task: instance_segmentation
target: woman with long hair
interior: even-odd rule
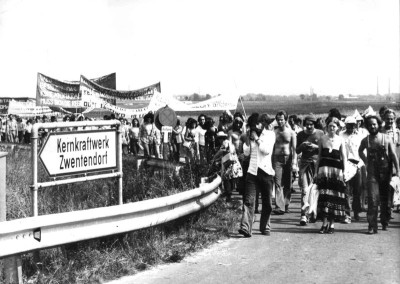
[[[314,177],[319,190],[318,207],[318,214],[322,217],[323,223],[319,233],[324,234],[334,234],[334,219],[341,219],[345,217],[346,203],[346,185],[344,179],[344,169],[346,162],[345,146],[342,138],[336,134],[340,124],[339,119],[335,117],[328,117],[326,121],[327,129],[327,134],[322,136],[319,142],[319,149],[318,158],[316,164],[316,173]]]
[[[130,149],[130,153],[136,156],[139,154],[139,148],[140,150],[139,142],[139,138],[140,124],[138,119],[137,118],[133,118],[131,127],[129,129]]]

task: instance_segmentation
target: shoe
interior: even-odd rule
[[[328,234],[334,234],[334,226],[333,228],[331,227],[330,226],[326,232]]]
[[[388,225],[382,225],[382,229],[383,231],[387,231],[388,229],[387,230]]]
[[[279,215],[284,215],[285,211],[274,209],[276,210],[271,211],[274,213],[272,214]]]
[[[367,233],[371,235],[375,233],[374,232],[372,228],[368,228],[368,232]]]
[[[346,216],[344,220],[341,222],[345,224],[350,224],[351,222],[351,217],[350,216]]]
[[[326,233],[328,229],[328,225],[323,226],[325,225],[323,225],[319,231],[320,234],[325,234]]]
[[[261,232],[261,234],[266,236],[270,236],[270,231],[265,231]]]
[[[250,238],[251,236],[252,235],[243,229],[240,229],[238,230],[239,234],[243,235],[245,238]]]
[[[283,212],[287,213],[291,213],[292,212],[288,209],[284,209],[286,210]]]
[[[306,216],[301,216],[300,223],[301,226],[306,226],[308,222],[308,220]]]

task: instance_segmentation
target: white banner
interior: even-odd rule
[[[47,106],[36,106],[36,102],[26,102],[10,101],[9,103],[8,114],[12,114],[17,115],[23,117],[33,117],[39,115],[49,115],[53,113],[53,111]]]
[[[186,104],[172,97],[172,96],[155,92],[150,102],[149,107],[150,110],[154,111],[158,109],[167,105],[171,108],[176,111],[215,111],[236,110],[238,101],[239,97],[239,94],[231,95],[223,95],[193,104]]]

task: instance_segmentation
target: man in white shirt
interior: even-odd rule
[[[351,179],[346,182],[346,184],[348,191],[347,198],[346,215],[344,223],[351,223],[351,217],[350,213],[352,208],[354,212],[354,219],[358,221],[359,219],[359,213],[361,212],[361,208],[362,200],[361,202],[362,182],[361,167],[364,165],[362,160],[360,158],[358,152],[361,142],[364,137],[358,133],[357,128],[357,123],[356,119],[352,116],[348,116],[345,121],[346,129],[340,133],[340,137],[344,140],[345,148],[345,152],[347,156],[347,161],[357,167],[355,175]],[[351,205],[351,195],[353,200]]]
[[[246,237],[251,237],[252,233],[252,229],[255,207],[255,199],[257,190],[260,191],[262,199],[262,209],[260,223],[260,230],[263,235],[269,236],[271,231],[270,218],[272,210],[272,195],[274,179],[273,178],[275,173],[272,165],[271,158],[273,151],[275,140],[275,133],[269,129],[272,119],[266,114],[261,115],[254,113],[248,118],[248,124],[250,128],[249,134],[243,147],[244,156],[250,156],[250,161],[246,179],[246,185],[244,197],[243,213],[240,226],[239,233]]]

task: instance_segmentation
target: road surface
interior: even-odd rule
[[[322,235],[318,233],[321,223],[309,224],[304,227],[299,225],[300,213],[300,193],[294,193],[292,202],[291,213],[279,216],[273,214],[271,236],[262,236],[258,230],[259,213],[253,228],[253,237],[245,238],[233,231],[231,238],[216,244],[207,249],[194,254],[177,263],[158,266],[149,270],[108,283],[113,284],[188,283],[314,283],[400,283],[400,213],[394,213],[388,231],[382,231],[380,226],[377,234],[367,236],[367,226],[366,213],[361,213],[360,221],[349,224],[335,224],[335,233],[331,235]]]

